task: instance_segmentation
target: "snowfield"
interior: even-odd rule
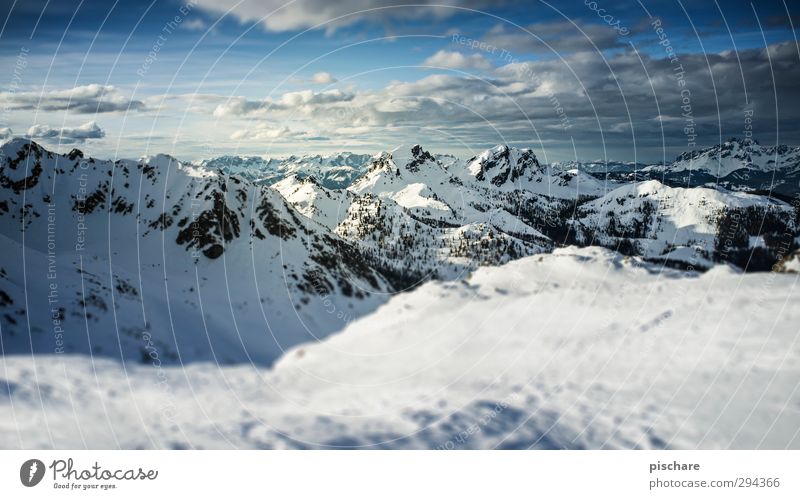
[[[800,346],[798,336],[800,291],[797,272],[743,274],[721,265],[701,274],[666,269],[601,248],[567,248],[523,258],[499,267],[477,269],[467,280],[429,283],[396,297],[322,342],[300,345],[289,351],[270,369],[245,365],[221,367],[201,362],[169,367],[160,365],[157,354],[137,362],[79,355],[5,356],[0,362],[0,448],[306,448],[311,447],[432,448],[800,448]]]

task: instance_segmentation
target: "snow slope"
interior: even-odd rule
[[[467,281],[430,283],[392,299],[373,314],[350,324],[343,332],[318,343],[294,347],[271,370],[244,365],[223,367],[201,363],[172,368],[150,362],[125,364],[84,356],[8,356],[0,360],[0,448],[307,448],[312,447],[435,448],[800,448],[800,396],[796,389],[800,366],[798,274],[741,274],[720,266],[702,275],[669,270],[599,248],[565,248],[550,254],[524,258],[500,267],[478,269]]]
[[[383,277],[365,264],[350,244],[297,212],[275,191],[235,175],[224,175],[161,155],[137,161],[105,161],[86,158],[77,149],[66,155],[54,154],[29,141],[16,138],[0,147],[0,239],[4,248],[0,269],[0,350],[4,354],[68,352],[138,359],[149,356],[148,348],[154,345],[164,362],[177,363],[196,361],[271,363],[289,346],[326,336],[385,301],[390,288]]]
[[[334,229],[343,218],[354,196],[349,191],[336,189],[328,189],[321,185],[314,176],[300,177],[294,174],[283,179],[272,186],[276,190],[296,209],[303,215],[321,224],[330,230]]]

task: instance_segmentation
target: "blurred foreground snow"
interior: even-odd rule
[[[481,268],[466,282],[431,282],[410,293],[398,295],[376,311],[321,342],[294,348],[270,370],[246,365],[219,367],[204,362],[162,369],[156,361],[134,364],[84,356],[7,356],[0,363],[0,448],[293,448],[320,447],[435,448],[800,448],[800,373],[798,333],[800,326],[800,274],[740,274],[721,266],[701,275],[664,269],[599,248],[569,248],[547,255],[528,257],[497,268]]]

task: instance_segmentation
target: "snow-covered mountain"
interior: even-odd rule
[[[325,336],[384,302],[390,288],[385,279],[366,264],[352,245],[299,213],[274,190],[236,175],[225,175],[160,155],[137,161],[103,161],[85,157],[78,149],[66,155],[53,154],[29,140],[15,139],[0,147],[0,237],[3,247],[0,281],[2,304],[2,353],[78,352],[141,359],[156,354],[165,362],[215,361],[271,363],[288,347]]]
[[[545,231],[549,230],[547,218],[582,200],[596,197],[604,192],[604,183],[579,171],[550,172],[540,164],[531,150],[498,146],[466,161],[460,161],[450,156],[434,155],[418,145],[379,154],[373,157],[366,173],[343,191],[329,190],[316,181],[291,176],[274,185],[297,209],[357,245],[370,263],[392,279],[397,287],[405,288],[431,278],[455,278],[481,265],[495,265],[523,256],[551,250],[555,243]]]
[[[800,167],[800,147],[776,146],[762,146],[756,141],[752,139],[740,139],[732,138],[721,144],[699,150],[684,153],[676,158],[672,164],[664,166],[652,166],[648,169],[674,172],[687,171],[705,172],[716,177],[722,178],[742,169],[747,169],[768,172]]]
[[[347,190],[324,188],[314,176],[304,177],[296,175],[290,175],[273,185],[274,189],[281,193],[286,200],[303,215],[321,224],[330,230],[334,230],[339,221],[345,216],[346,211],[355,195]]]
[[[740,274],[722,265],[704,274],[670,270],[600,248],[566,248],[492,268],[482,268],[464,282],[432,282],[395,297],[377,311],[323,341],[293,348],[270,370],[247,365],[219,367],[201,363],[162,368],[76,356],[5,357],[0,402],[0,448],[426,448],[435,449],[498,448],[579,449],[631,448],[712,449],[799,448],[797,370],[800,354],[796,339],[800,320],[798,274]]]
[[[641,255],[647,258],[700,268],[708,268],[716,261],[730,261],[742,267],[765,269],[787,254],[786,248],[795,247],[798,231],[798,213],[795,207],[783,202],[762,196],[709,188],[673,188],[653,180],[623,186],[600,198],[584,203],[578,207],[574,227],[580,244],[597,244],[614,248],[629,254]]]
[[[681,154],[671,164],[647,166],[640,173],[647,178],[657,179],[674,186],[692,187],[707,184],[715,184],[730,190],[743,190],[770,193],[781,196],[794,197],[800,194],[800,147],[792,147],[784,145],[770,146],[763,146],[753,139],[732,139],[714,146]]]
[[[604,182],[578,169],[558,170],[540,164],[531,150],[497,146],[465,161],[414,146],[374,155],[348,189],[329,189],[313,175],[289,174],[272,184],[159,155],[136,160],[100,161],[75,150],[62,156],[18,138],[0,146],[0,343],[4,367],[0,380],[0,447],[190,447],[625,448],[798,446],[796,418],[777,416],[775,409],[797,404],[792,367],[796,363],[797,285],[800,206],[754,194],[700,187],[672,187],[655,180],[622,185]],[[41,417],[60,421],[59,432],[41,432]],[[743,274],[722,262],[773,273]],[[753,320],[755,305],[769,323]],[[750,394],[758,392],[763,402],[752,406]]]
[[[416,145],[409,149],[398,149],[375,156],[367,172],[345,191],[326,190],[316,182],[289,178],[274,186],[297,208],[361,248],[373,265],[391,275],[398,274],[415,282],[430,277],[453,278],[479,266],[498,264],[525,255],[548,251],[562,244],[598,244],[675,265],[707,268],[717,261],[727,261],[752,270],[766,270],[798,246],[800,207],[763,196],[711,188],[676,188],[654,180],[624,184],[602,181],[579,169],[557,170],[540,165],[532,151],[498,146],[466,161],[450,160],[445,164],[437,156]]]
[[[534,153],[529,149],[518,149],[499,145],[467,161],[467,180],[477,182],[480,186],[490,184],[504,191],[524,191],[559,199],[578,199],[601,196],[607,189],[604,183],[576,169],[564,170],[554,170],[539,163]]]
[[[278,175],[277,168],[283,160],[280,159],[266,158],[259,156],[246,156],[226,155],[200,161],[199,165],[210,170],[219,170],[227,174],[232,174],[239,175],[253,181],[263,180],[268,183]]]
[[[214,170],[220,170],[229,174],[236,174],[255,182],[268,184],[272,184],[295,174],[299,178],[313,177],[325,187],[331,189],[346,188],[357,178],[363,174],[370,159],[370,155],[346,152],[333,155],[312,155],[292,156],[280,159],[272,158],[267,159],[256,156],[224,156],[202,161],[201,166]]]
[[[0,267],[1,345],[4,353],[68,351],[143,359],[154,349],[165,361],[272,362],[293,345],[325,337],[385,303],[390,293],[411,289],[431,279],[455,280],[483,266],[500,265],[525,256],[549,252],[566,244],[601,245],[671,265],[701,269],[722,261],[753,270],[767,270],[799,248],[800,207],[760,196],[705,188],[673,188],[655,181],[625,185],[607,184],[580,170],[555,171],[539,163],[532,151],[498,146],[465,161],[433,154],[418,145],[372,156],[362,175],[345,189],[328,189],[312,175],[290,174],[273,186],[161,155],[135,160],[104,161],[86,157],[76,149],[65,155],[54,154],[27,140],[15,139],[0,146],[0,236],[5,251]]]

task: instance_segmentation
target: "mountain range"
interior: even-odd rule
[[[499,145],[466,160],[434,154],[417,145],[369,156],[347,155],[303,157],[262,163],[246,158],[190,164],[165,155],[113,161],[90,158],[77,149],[61,156],[27,139],[13,139],[0,147],[0,235],[5,249],[0,270],[2,353],[88,353],[150,362],[155,354],[164,363],[211,361],[221,364],[247,362],[269,365],[298,344],[319,340],[383,306],[394,293],[411,290],[430,280],[453,281],[467,278],[479,267],[501,265],[520,258],[552,252],[567,246],[602,246],[651,264],[700,272],[725,262],[746,270],[793,269],[792,256],[800,244],[800,205],[773,197],[716,186],[678,186],[652,179],[628,182],[576,168],[558,168],[540,163],[532,150]],[[789,175],[797,149],[775,148],[781,159],[750,161],[745,168],[778,176]],[[738,173],[729,157],[746,158],[738,145],[726,159],[727,177]],[[684,160],[711,162],[711,149]]]
[[[326,156],[316,155],[290,156],[286,158],[264,158],[257,156],[235,156],[227,155],[201,161],[200,166],[213,170],[219,170],[226,174],[235,174],[257,183],[272,184],[290,175],[296,175],[300,177],[307,177],[312,176],[328,188],[334,189],[346,187],[363,173],[363,168],[368,162],[371,156],[367,154],[344,153]]]
[[[800,147],[792,147],[784,145],[762,146],[756,140],[731,138],[723,143],[706,148],[683,153],[672,162],[652,165],[593,162],[588,164],[582,163],[575,166],[603,178],[626,182],[646,180],[657,180],[674,187],[714,186],[726,189],[767,195],[787,200],[800,196]]]

